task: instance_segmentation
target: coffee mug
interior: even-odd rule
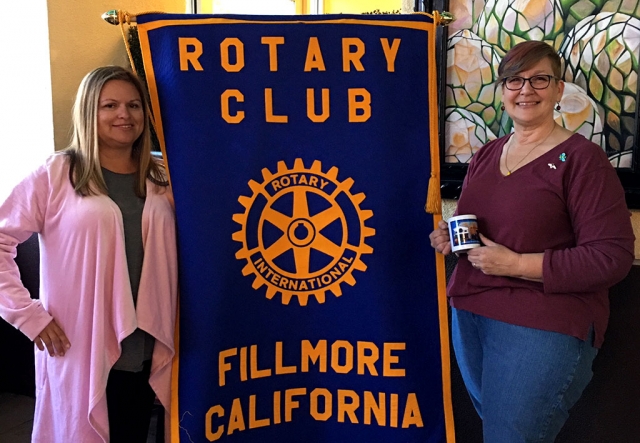
[[[449,232],[452,252],[456,253],[465,252],[471,249],[476,248],[481,246],[480,238],[478,228],[477,217],[474,215],[468,214],[466,215],[460,215],[452,217],[448,220]]]

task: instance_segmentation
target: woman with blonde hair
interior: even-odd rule
[[[90,71],[81,82],[74,105],[72,141],[67,149],[52,156],[18,185],[0,207],[0,315],[34,341],[36,347],[36,406],[32,441],[45,443],[90,442],[146,442],[152,406],[156,398],[169,411],[171,367],[177,296],[177,262],[174,209],[164,167],[151,155],[148,109],[144,90],[136,76],[121,67],[107,66]],[[30,237],[38,232],[41,252],[41,300],[33,300],[21,282],[14,259],[17,245]]]

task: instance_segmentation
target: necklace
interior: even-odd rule
[[[544,143],[556,129],[555,123],[554,126],[547,136],[540,142],[535,145],[529,150],[525,156],[520,159],[512,168],[509,168],[508,163],[508,154],[512,146],[513,141],[514,137],[513,135],[509,140],[509,145],[507,148],[505,155],[505,167],[507,170],[507,176],[511,175],[514,170],[538,147]]]

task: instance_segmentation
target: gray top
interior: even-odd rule
[[[144,252],[142,240],[142,213],[144,208],[145,200],[137,196],[134,191],[136,174],[118,174],[102,168],[103,176],[108,189],[109,197],[117,204],[122,214],[125,237],[125,246],[129,276],[134,302],[137,303],[138,290],[141,274]],[[119,359],[115,364],[113,369],[132,372],[142,372],[144,361],[151,360],[155,341],[153,337],[141,329],[137,329],[122,341],[122,353]]]

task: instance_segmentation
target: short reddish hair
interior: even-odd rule
[[[547,43],[539,41],[525,41],[516,45],[509,50],[500,63],[498,70],[498,76],[497,83],[501,82],[507,77],[509,77],[531,68],[546,58],[550,59],[553,75],[557,78],[561,78],[561,61],[559,56],[555,50]]]

